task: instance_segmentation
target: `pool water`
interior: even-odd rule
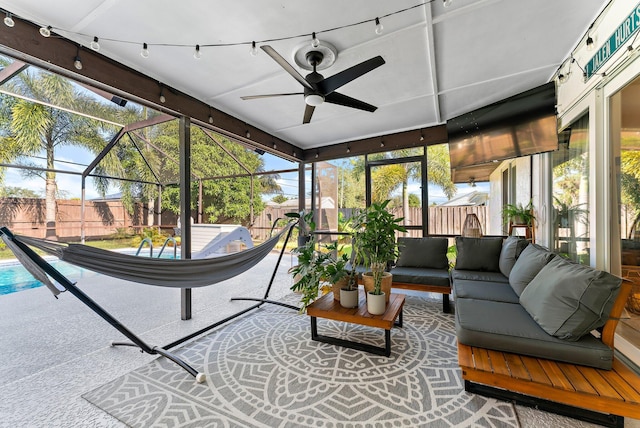
[[[28,289],[40,287],[44,284],[37,280],[19,263],[15,263],[7,263],[0,264],[0,295],[8,294]],[[51,265],[72,282],[85,278],[90,278],[101,274],[85,269],[81,268],[57,259],[47,260]],[[162,258],[173,258],[173,252],[162,254]],[[129,250],[125,252],[131,253]]]
[[[20,263],[12,264],[4,264],[0,265],[0,295],[8,294],[28,289],[39,287],[43,285],[40,281],[36,280]],[[86,278],[98,275],[97,273],[77,267],[65,262],[56,260],[48,262],[57,270],[72,281],[75,281],[82,278]]]

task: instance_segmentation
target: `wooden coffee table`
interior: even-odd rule
[[[384,315],[372,315],[368,314],[364,291],[359,290],[359,304],[357,308],[343,308],[338,301],[335,301],[332,293],[328,293],[307,307],[307,313],[311,318],[311,335],[313,340],[360,350],[372,353],[377,355],[390,356],[391,352],[391,345],[390,330],[394,325],[402,327],[402,311],[406,296],[402,294],[391,294]],[[385,346],[381,347],[318,334],[317,327],[317,318],[322,318],[356,324],[377,328],[385,329]]]

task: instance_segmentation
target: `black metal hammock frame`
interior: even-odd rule
[[[208,259],[186,260],[153,259],[119,254],[109,251],[78,244],[66,245],[50,241],[14,235],[7,227],[0,227],[0,236],[27,270],[48,287],[55,297],[61,292],[68,291],[132,342],[111,341],[111,346],[130,346],[139,348],[142,352],[166,357],[184,369],[200,383],[206,380],[206,375],[196,370],[169,350],[183,343],[267,303],[278,305],[299,311],[297,307],[269,299],[269,294],[295,223],[289,224],[280,232],[262,244],[240,252]],[[245,300],[258,302],[251,306],[164,346],[150,346],[126,327],[50,264],[28,246],[31,245],[53,254],[70,263],[111,276],[152,285],[187,288],[211,285],[245,272],[269,254],[284,233],[286,237],[263,298],[237,297],[230,300]],[[142,276],[150,270],[159,269],[162,273],[155,283],[152,275]],[[111,268],[104,268],[110,263],[117,263],[116,276]],[[189,280],[181,281],[180,274],[189,275]],[[88,262],[86,253],[91,255],[92,260]],[[58,283],[53,284],[49,277]]]

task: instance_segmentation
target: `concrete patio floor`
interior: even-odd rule
[[[131,347],[109,347],[110,341],[123,339],[120,334],[69,293],[63,293],[57,301],[45,287],[0,296],[0,427],[121,427],[125,425],[83,399],[81,395],[102,385],[158,357],[141,353]],[[77,279],[80,287],[132,331],[140,335],[148,344],[162,346],[253,304],[252,302],[229,302],[230,297],[239,296],[262,297],[277,259],[277,254],[272,254],[250,271],[217,285],[193,290],[193,318],[188,321],[180,321],[180,290],[136,284],[100,275]],[[563,426],[568,427],[587,427],[592,425],[517,406],[518,416],[523,427]],[[290,292],[291,279],[287,271],[292,263],[292,256],[286,255],[282,260],[270,297],[276,299]],[[625,426],[640,427],[638,421],[627,420]],[[197,368],[198,362],[190,362]]]

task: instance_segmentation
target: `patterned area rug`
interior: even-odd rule
[[[193,377],[162,357],[83,396],[87,400],[127,424],[134,427],[391,427],[440,427],[463,426],[506,427],[519,426],[512,404],[465,393],[458,365],[453,315],[441,313],[441,301],[408,295],[404,311],[404,327],[392,329],[392,355],[388,358],[310,340],[310,318],[285,308],[268,305],[187,345],[176,353],[196,367],[203,367],[208,381],[204,384],[196,384]],[[384,346],[383,330],[318,319],[318,333]]]

